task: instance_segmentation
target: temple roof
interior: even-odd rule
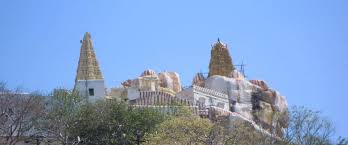
[[[210,63],[209,64],[209,72],[208,77],[215,75],[227,76],[231,75],[230,74],[234,69],[233,62],[232,64],[232,59],[227,48],[227,45],[221,42],[219,38],[216,43],[212,46]]]
[[[153,76],[158,77],[157,73],[153,70],[151,69],[147,69],[149,70],[145,70],[140,76],[142,77],[147,76]]]
[[[213,48],[219,48],[217,47],[222,48],[227,48],[227,45],[225,44],[221,41],[220,40],[218,37],[217,41],[213,46]]]
[[[103,78],[102,74],[99,67],[94,50],[92,42],[90,33],[88,32],[86,32],[82,41],[78,66],[77,70],[76,81],[79,80],[102,80]]]

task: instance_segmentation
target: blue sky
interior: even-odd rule
[[[0,60],[1,64],[0,79],[6,82],[10,87],[23,86],[27,91],[38,90],[47,92],[56,87],[72,88],[75,78],[80,46],[80,41],[83,37],[84,32],[89,31],[93,38],[96,54],[105,79],[109,87],[117,86],[124,80],[137,77],[144,69],[151,68],[157,71],[175,71],[179,73],[185,85],[190,85],[192,78],[196,72],[207,72],[210,56],[211,44],[215,42],[218,37],[228,45],[235,64],[246,62],[246,73],[249,79],[259,79],[266,80],[271,87],[280,91],[287,98],[289,105],[302,105],[320,111],[334,122],[337,128],[337,135],[348,136],[348,116],[346,107],[348,100],[347,92],[348,72],[348,62],[346,58],[348,51],[348,1],[344,0],[219,0],[212,1],[198,0],[153,1],[149,0],[145,1],[113,0],[108,1],[82,0],[31,0],[2,0],[0,4]]]

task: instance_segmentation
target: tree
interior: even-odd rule
[[[224,134],[224,139],[223,144],[226,145],[268,145],[272,144],[272,137],[267,135],[260,131],[255,129],[250,123],[243,120],[238,119],[234,119],[232,120],[231,120],[228,127],[225,127]]]
[[[213,124],[208,119],[204,119],[190,113],[184,110],[178,113],[167,120],[158,125],[155,130],[147,135],[147,139],[149,144],[183,144],[196,143],[205,144],[209,142],[210,135],[213,128]]]
[[[88,104],[81,106],[76,118],[77,118],[76,122],[78,122],[70,131],[73,136],[80,136],[84,144],[136,144],[144,141],[143,136],[144,134],[153,130],[157,124],[161,123],[165,119],[165,115],[153,109],[149,108],[139,108],[133,107],[123,102],[118,102],[115,100],[101,100],[93,104]]]
[[[44,102],[42,96],[34,93],[30,94],[23,93],[20,89],[14,91],[7,89],[5,83],[0,83],[0,135],[5,138],[4,140],[4,144],[13,145],[20,141],[23,141],[23,139],[36,134],[36,127],[40,118],[44,113]]]
[[[48,113],[45,117],[45,119],[41,121],[41,130],[44,135],[63,145],[70,144],[77,141],[77,137],[73,137],[69,131],[73,126],[77,124],[76,119],[76,114],[83,101],[77,92],[70,91],[65,89],[55,89],[49,96],[49,100],[46,107]]]
[[[347,139],[340,136],[337,140],[337,145],[348,145],[348,140]]]
[[[311,145],[323,145],[332,144],[330,143],[330,139],[334,132],[334,128],[331,122],[327,119],[321,116],[320,112],[315,111],[302,107],[295,107],[297,106],[293,107],[289,113],[289,125],[287,129],[285,130],[284,135],[284,139],[283,139],[285,144]]]

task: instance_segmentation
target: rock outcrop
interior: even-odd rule
[[[136,88],[143,91],[156,91],[159,87],[159,78],[155,71],[148,69],[149,70],[145,70],[138,78],[132,80],[131,83],[131,88]]]
[[[265,91],[269,89],[268,85],[263,81],[261,80],[250,80],[251,83],[260,87],[261,87],[262,90]]]
[[[178,73],[174,72],[162,72],[158,74],[160,81],[160,87],[172,89],[175,92],[180,92],[182,89],[180,77]]]
[[[256,80],[250,81],[243,79],[230,78],[218,75],[207,78],[205,82],[205,88],[207,88],[228,94],[232,107],[232,111],[240,114],[248,119],[253,120],[259,124],[265,129],[271,132],[276,132],[281,136],[281,130],[287,126],[287,103],[284,97],[279,94],[278,92],[268,88],[268,85],[263,81]]]
[[[154,70],[149,69],[144,71],[143,71],[140,76],[136,78],[131,80],[129,79],[121,83],[123,87],[122,88],[127,90],[129,99],[131,100],[135,98],[139,97],[139,92],[145,92],[143,91],[152,92],[160,92],[170,94],[173,96],[178,92],[182,91],[182,89],[180,77],[178,73],[174,72],[162,72],[157,74]],[[116,92],[112,94],[116,94],[119,96]]]
[[[239,80],[243,80],[244,79],[244,75],[240,72],[236,70],[232,71],[228,76],[228,77],[233,78]]]
[[[127,88],[131,87],[132,80],[129,79],[125,81],[120,84],[125,88]]]

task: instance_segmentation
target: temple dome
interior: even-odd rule
[[[151,69],[147,69],[149,70],[145,70],[141,75],[141,77],[148,76],[158,77],[157,73],[153,70]]]

